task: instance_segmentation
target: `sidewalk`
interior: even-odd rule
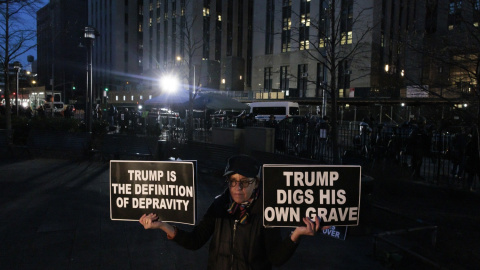
[[[205,269],[207,263],[208,245],[197,251],[184,250],[165,238],[165,234],[159,231],[146,231],[136,222],[111,221],[109,217],[109,165],[98,162],[74,162],[66,160],[36,159],[9,163],[0,163],[0,265],[3,269]],[[401,253],[396,249],[383,243],[378,245],[377,253],[374,255],[374,234],[418,225],[433,224],[438,226],[437,245],[433,253],[445,269],[473,269],[480,264],[480,233],[479,194],[466,194],[403,180],[386,178],[377,178],[374,191],[369,201],[371,205],[362,205],[361,227],[350,227],[345,241],[319,236],[303,239],[296,253],[287,264],[278,269],[432,269],[426,265]],[[199,218],[205,212],[212,199],[224,189],[223,180],[217,177],[201,173],[198,179],[198,208]],[[385,170],[374,176],[395,175],[393,170]]]

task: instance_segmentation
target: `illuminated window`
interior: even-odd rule
[[[306,41],[300,41],[300,50],[308,50],[309,48],[309,40],[304,40]]]
[[[341,44],[343,45],[348,44],[352,44],[352,32],[350,31],[346,33],[345,32],[341,34]]]
[[[320,48],[324,48],[326,46],[326,42],[325,39],[321,38],[319,41],[319,46]]]
[[[301,24],[302,24],[308,27],[309,25],[310,27],[310,14],[302,14],[301,17]]]

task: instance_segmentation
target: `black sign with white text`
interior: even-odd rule
[[[110,161],[110,214],[112,220],[132,220],[137,221],[144,213],[156,213],[161,221],[172,222],[195,225],[196,203],[195,197],[196,191],[194,170],[194,162],[164,161]]]
[[[275,165],[267,164],[263,166],[264,225],[272,227],[295,227],[304,225],[302,218],[307,217],[314,221],[316,216],[321,217],[321,226],[339,226],[358,225],[360,209],[361,167],[347,165],[343,166],[309,165]]]

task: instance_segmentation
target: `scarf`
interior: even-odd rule
[[[259,196],[259,190],[258,188],[252,193],[252,197],[247,201],[243,203],[239,204],[234,201],[233,200],[230,195],[230,200],[229,207],[226,209],[229,214],[237,216],[239,219],[239,223],[241,224],[245,224],[248,222],[248,218],[249,214],[247,210]]]

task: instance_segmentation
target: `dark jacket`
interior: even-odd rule
[[[228,214],[226,210],[229,203],[229,189],[215,199],[198,225],[194,227],[193,231],[187,232],[179,229],[174,239],[175,242],[188,249],[195,250],[200,248],[212,237],[209,249],[208,269],[271,269],[273,265],[277,266],[286,262],[294,253],[297,245],[288,237],[282,241],[281,236],[281,231],[277,228],[265,228],[263,225],[263,199],[259,197],[250,208],[249,218],[247,224],[239,224],[232,215]]]

